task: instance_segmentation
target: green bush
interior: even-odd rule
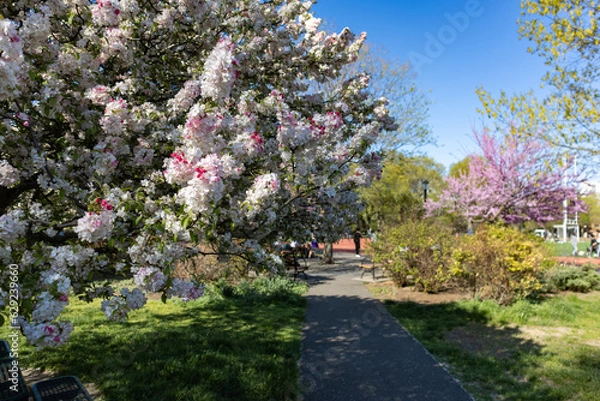
[[[421,290],[426,292],[435,293],[445,288],[450,277],[449,270],[452,263],[451,257],[456,241],[449,227],[432,220],[411,220],[397,226],[384,229],[378,236],[377,241],[371,244],[369,251],[372,255],[374,261],[386,263],[390,275],[395,285],[400,286],[414,284]]]
[[[230,283],[223,279],[217,281],[208,285],[206,289],[206,295],[211,298],[218,299],[237,299],[242,301],[247,304],[259,304],[282,303],[297,304],[303,302],[300,296],[307,291],[307,284],[293,281],[285,277],[275,276],[273,277],[261,277],[251,281],[247,280],[243,280],[235,285]]]
[[[481,299],[493,299],[502,304],[512,303],[515,299],[524,298],[539,293],[543,288],[541,280],[545,271],[551,266],[551,260],[549,252],[540,239],[512,228],[498,225],[486,225],[479,228],[475,234],[462,237],[459,245],[453,254],[454,263],[451,270],[452,276],[457,279],[462,287]]]
[[[544,277],[544,282],[547,286],[548,290],[553,292],[558,291],[589,292],[593,290],[600,289],[600,277],[596,272],[593,266],[589,265],[585,265],[580,267],[570,266],[557,266],[547,271]]]

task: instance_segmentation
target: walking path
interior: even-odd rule
[[[308,282],[310,287],[307,297],[308,303],[303,332],[301,367],[301,383],[304,401],[402,401],[406,400],[461,401],[472,401],[471,397],[448,373],[387,311],[383,305],[372,297],[360,279],[359,260],[353,254],[337,252],[335,256],[336,264],[332,266],[313,263],[309,270]]]

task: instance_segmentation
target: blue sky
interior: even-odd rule
[[[389,57],[403,61],[411,59],[419,68],[417,80],[432,102],[429,122],[439,147],[425,147],[426,153],[447,167],[478,149],[471,137],[472,128],[482,126],[482,117],[476,111],[480,104],[474,89],[481,86],[496,96],[504,89],[508,94],[539,89],[542,77],[546,69],[541,58],[527,53],[528,41],[519,39],[517,21],[520,16],[520,0],[320,0],[312,9],[315,15],[331,24],[338,31],[347,26],[355,33],[367,32],[367,42],[387,49]]]

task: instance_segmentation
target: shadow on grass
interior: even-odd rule
[[[485,312],[462,307],[460,303],[433,304],[425,305],[411,302],[386,301],[386,305],[393,316],[435,356],[451,365],[451,371],[479,401],[500,399],[517,401],[540,400],[549,401],[570,400],[573,394],[567,396],[549,380],[536,376],[540,355],[549,353],[542,345],[530,339],[525,338],[517,327],[501,327],[489,325],[490,320]]]
[[[76,374],[82,381],[95,383],[106,401],[149,400],[211,400],[293,400],[297,391],[298,373],[297,362],[300,350],[300,327],[304,314],[303,300],[298,295],[293,302],[245,302],[243,298],[199,301],[185,305],[165,305],[157,301],[151,302],[143,309],[132,314],[127,323],[108,323],[95,305],[80,306],[67,317],[74,321],[78,329],[65,346],[55,349],[46,349],[39,352],[24,352],[23,363],[31,367],[41,367],[63,375]]]

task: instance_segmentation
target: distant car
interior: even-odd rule
[[[545,238],[546,234],[546,230],[542,229],[537,229],[533,231],[536,236],[542,237],[540,238]]]

